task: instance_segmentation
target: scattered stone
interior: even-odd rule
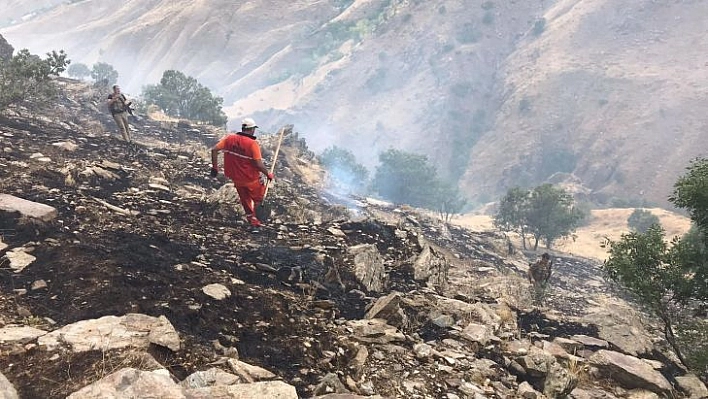
[[[230,290],[222,284],[214,283],[203,287],[202,290],[205,294],[216,300],[223,300],[231,296]]]
[[[44,280],[40,279],[33,282],[31,286],[31,290],[37,290],[47,288],[48,286],[47,282]]]
[[[58,214],[57,209],[53,207],[35,202],[30,201],[7,194],[0,194],[0,211],[12,213],[18,212],[23,216],[32,219],[48,222],[56,218]]]

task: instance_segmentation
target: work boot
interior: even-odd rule
[[[252,227],[261,227],[262,225],[262,223],[253,215],[249,215],[247,218],[249,222]]]

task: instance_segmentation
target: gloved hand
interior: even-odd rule
[[[274,179],[274,174],[272,173],[268,173],[267,176],[268,180],[271,181]]]
[[[213,166],[210,172],[211,177],[217,177],[218,173],[218,168],[214,167]]]

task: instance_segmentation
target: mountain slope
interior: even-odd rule
[[[705,93],[708,70],[705,57],[699,49],[708,45],[705,22],[695,16],[708,13],[708,3],[691,1],[664,3],[645,1],[624,2],[602,1],[568,1],[559,2],[546,13],[546,31],[536,40],[520,47],[506,62],[501,73],[500,89],[506,96],[496,116],[494,129],[474,148],[464,183],[469,192],[495,192],[514,184],[543,181],[555,172],[571,172],[599,198],[619,197],[655,201],[664,205],[673,183],[691,158],[705,154],[706,146],[703,139],[708,127],[701,110],[708,106]],[[566,162],[556,162],[556,167],[544,167],[543,157]]]
[[[334,143],[351,149],[366,166],[376,166],[378,152],[393,147],[427,154],[445,176],[460,180],[461,187],[475,201],[486,202],[515,185],[570,181],[580,184],[594,202],[609,203],[615,198],[664,205],[670,187],[691,158],[705,153],[705,90],[706,2],[686,0],[668,3],[640,0],[618,3],[607,0],[495,1],[487,2],[374,0],[312,2],[256,2],[128,0],[117,4],[89,0],[60,6],[35,18],[0,31],[17,48],[30,47],[35,53],[63,47],[74,61],[88,63],[103,61],[115,65],[128,92],[138,93],[142,86],[157,82],[164,69],[178,69],[196,78],[222,96],[233,128],[244,115],[254,116],[267,127],[294,122],[316,152]]]

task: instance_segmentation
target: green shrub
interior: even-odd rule
[[[660,221],[658,217],[649,211],[642,209],[635,209],[632,213],[627,220],[628,226],[634,231],[640,233],[644,233],[653,225],[660,225]]]
[[[56,92],[56,86],[52,79],[64,71],[70,62],[63,50],[51,52],[43,59],[25,49],[21,50],[13,56],[14,49],[8,44],[6,50],[8,54],[4,54],[0,61],[0,112],[11,105],[27,104],[42,105],[48,103]]]

